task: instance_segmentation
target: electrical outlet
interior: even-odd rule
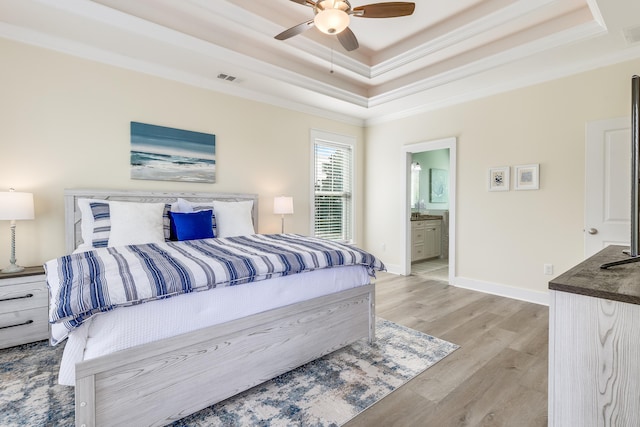
[[[553,275],[553,264],[544,264],[544,274],[547,275]]]
[[[386,243],[382,243],[381,247],[383,252],[386,251]]]

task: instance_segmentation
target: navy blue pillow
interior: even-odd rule
[[[170,220],[170,228],[171,240],[189,240],[210,238],[214,237],[212,226],[212,210],[205,210],[189,213],[169,212]]]

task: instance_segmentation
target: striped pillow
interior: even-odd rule
[[[111,228],[110,211],[108,202],[91,202],[89,205],[91,209],[94,220],[94,223],[92,239],[92,247],[96,248],[107,247]]]

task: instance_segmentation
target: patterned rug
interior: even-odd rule
[[[176,422],[172,426],[313,426],[340,426],[458,348],[455,344],[430,336],[383,319],[377,319],[376,342],[372,345],[362,340],[251,389]],[[50,347],[46,341],[0,350],[0,426],[72,426],[74,422],[74,388],[57,385],[57,370],[64,346]]]

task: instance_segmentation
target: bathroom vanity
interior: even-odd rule
[[[414,262],[436,257],[440,257],[442,252],[442,217],[430,215],[413,215],[411,221],[411,261]]]

